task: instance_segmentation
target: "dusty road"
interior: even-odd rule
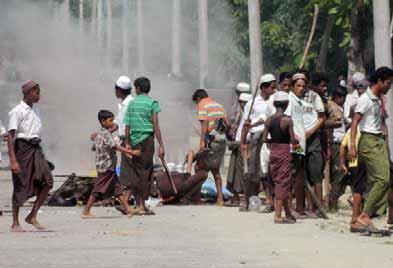
[[[291,226],[273,224],[272,215],[265,215],[254,213],[240,213],[234,208],[222,208],[211,206],[195,206],[187,207],[168,206],[156,208],[157,216],[135,217],[131,219],[121,216],[111,208],[93,208],[97,215],[108,218],[85,220],[80,219],[81,207],[66,208],[54,208],[44,207],[40,216],[42,222],[50,228],[51,232],[36,232],[29,226],[23,225],[28,232],[20,234],[9,233],[9,226],[12,217],[8,212],[0,218],[0,268],[29,267],[74,267],[96,268],[107,267],[263,267],[281,267],[285,268],[298,267],[370,267],[374,268],[393,267],[393,238],[384,238],[362,237],[348,233],[346,227],[349,219],[348,212],[343,212],[341,216],[334,216],[332,220],[311,220],[303,221]],[[9,178],[3,175],[0,179],[0,208],[8,209],[11,186]],[[26,215],[28,208],[23,208],[22,216]],[[383,218],[378,225],[383,226]]]

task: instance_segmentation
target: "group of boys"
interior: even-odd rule
[[[234,194],[234,199],[225,204],[232,206],[240,206],[240,211],[248,211],[250,197],[259,195],[261,184],[266,193],[266,207],[259,212],[275,212],[274,223],[293,223],[298,219],[315,218],[322,215],[320,209],[325,204],[331,209],[337,209],[339,199],[344,193],[347,186],[351,186],[352,198],[348,199],[353,209],[353,213],[350,225],[352,232],[376,231],[370,217],[383,214],[389,204],[389,223],[393,225],[393,194],[387,138],[385,99],[393,78],[393,70],[386,67],[380,67],[367,80],[364,74],[355,73],[351,80],[353,91],[348,94],[347,82],[342,81],[328,94],[328,77],[322,73],[315,73],[311,75],[305,70],[280,74],[278,90],[276,87],[276,78],[271,74],[266,74],[261,77],[257,94],[254,98],[250,95],[239,94],[239,113],[235,122],[231,127],[237,130],[236,138],[231,137],[230,150],[232,151],[228,177],[228,187]],[[325,188],[328,196],[323,200],[323,179],[331,177],[330,181]],[[239,203],[239,194],[245,194],[245,204]],[[244,84],[240,83],[237,91],[242,92]],[[281,217],[281,209],[285,209],[285,218]],[[297,199],[293,209],[292,202],[293,198]]]

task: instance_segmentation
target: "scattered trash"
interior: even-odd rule
[[[153,208],[159,206],[160,204],[160,199],[156,198],[149,197],[148,200],[145,201],[145,206],[149,208]]]
[[[201,197],[203,198],[210,199],[215,199],[217,196],[217,194],[215,182],[213,178],[209,178],[203,183],[201,191]],[[225,188],[227,187],[222,187],[222,191],[224,196],[224,199],[228,199],[232,197],[234,195]]]

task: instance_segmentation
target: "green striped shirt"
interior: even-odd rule
[[[132,146],[136,146],[142,142],[153,134],[153,128],[152,115],[155,113],[159,113],[161,110],[159,103],[147,95],[143,94],[137,96],[134,100],[129,103],[124,119],[124,124],[130,128],[130,135]]]

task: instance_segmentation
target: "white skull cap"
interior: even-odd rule
[[[244,82],[239,82],[241,83],[238,83],[236,87],[237,91],[242,92],[250,92],[250,86],[249,84]]]
[[[122,89],[127,90],[131,89],[132,87],[130,78],[127,76],[120,76],[116,82],[116,86],[117,86]]]
[[[247,102],[251,100],[252,99],[252,95],[247,93],[241,93],[239,97],[239,101],[242,101]]]
[[[274,95],[274,101],[288,101],[289,99],[289,94],[283,91],[277,91]]]
[[[271,82],[276,81],[276,79],[274,75],[272,74],[264,74],[266,75],[262,75],[260,79],[260,84],[264,83],[268,83]]]

